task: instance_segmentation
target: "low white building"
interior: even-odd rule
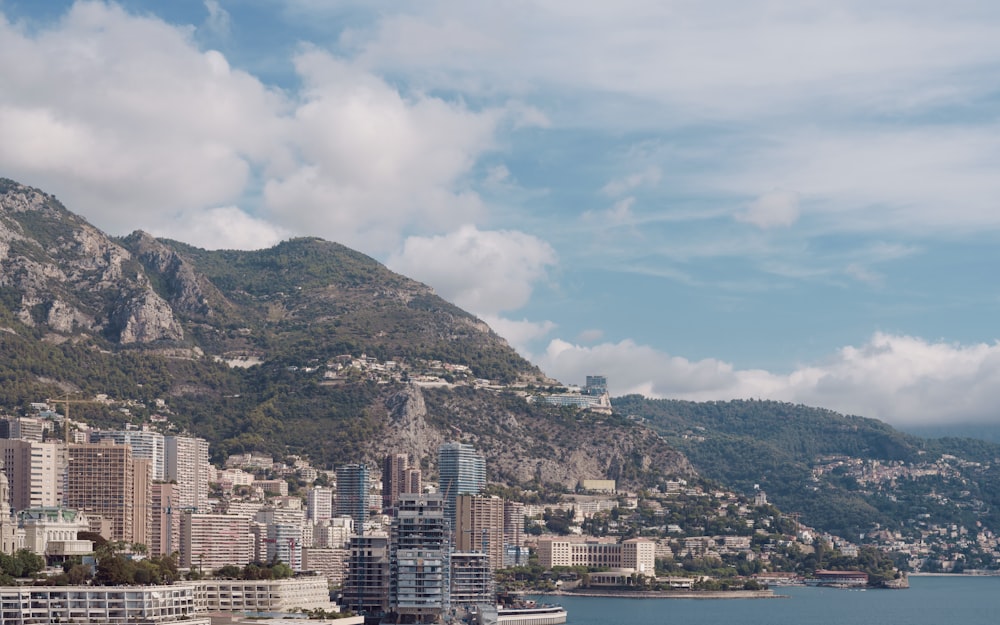
[[[182,623],[186,625],[210,625],[212,619],[195,615],[194,589],[191,585],[179,585],[165,586],[96,587],[92,586],[47,586],[0,587],[0,623],[7,625],[38,625],[54,623],[86,623],[155,625],[165,623]]]

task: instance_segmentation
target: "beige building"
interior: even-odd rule
[[[504,501],[498,497],[490,497],[463,494],[456,497],[454,539],[455,549],[460,552],[483,552],[488,554],[490,567],[495,570],[503,567],[504,523]]]
[[[75,510],[54,507],[26,509],[18,512],[18,523],[24,533],[23,547],[39,555],[68,557],[85,555],[93,552],[93,542],[88,540],[77,540],[78,531],[89,531],[89,525],[85,515]]]
[[[639,538],[617,542],[613,539],[558,537],[560,538],[539,538],[537,547],[540,565],[547,568],[558,566],[574,566],[599,567],[630,570],[653,576],[655,569],[655,541]]]
[[[86,512],[89,517],[99,517],[107,521],[107,539],[114,541],[143,542],[147,539],[151,481],[150,476],[150,464],[148,460],[135,461],[129,446],[117,445],[110,441],[95,444],[85,443],[70,443],[64,499],[64,507]]]
[[[268,612],[286,612],[297,608],[309,610],[318,608],[338,613],[339,608],[331,602],[327,580],[321,576],[304,576],[291,579],[273,580],[203,580],[194,582],[195,607],[197,611]]]
[[[247,517],[231,515],[207,514],[184,512],[181,520],[179,552],[180,556],[180,566],[201,569],[206,572],[231,564],[242,567],[254,559],[254,541],[250,529],[250,521]]]
[[[66,452],[63,443],[16,439],[0,439],[0,458],[2,458],[11,492],[10,504],[14,510],[22,510],[30,508],[53,507],[61,505],[62,497],[63,478],[66,465]]]

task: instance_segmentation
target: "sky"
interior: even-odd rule
[[[140,229],[209,249],[260,249],[294,236],[319,236],[360,250],[484,319],[523,355],[566,384],[582,384],[587,374],[606,374],[612,394],[703,400],[766,398],[820,406],[904,426],[1000,422],[1000,35],[1000,3],[968,0],[773,0],[465,1],[189,0],[121,2],[0,0],[0,175],[56,194],[68,208],[114,236]]]

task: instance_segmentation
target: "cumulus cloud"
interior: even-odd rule
[[[235,206],[227,206],[183,213],[171,220],[151,225],[149,232],[155,236],[169,238],[207,249],[261,249],[270,247],[293,234],[268,222],[254,217]]]
[[[530,347],[534,342],[544,338],[557,328],[557,324],[548,320],[538,322],[525,319],[518,320],[510,319],[495,315],[482,315],[481,318],[500,336],[507,340],[510,345],[524,357],[531,360],[532,356]]]
[[[568,383],[576,382],[594,373],[607,375],[613,395],[637,393],[656,398],[675,398],[700,401],[752,398],[773,399],[829,408],[840,412],[876,418],[895,425],[917,425],[949,422],[958,423],[997,422],[996,406],[1000,403],[1000,343],[965,345],[929,341],[916,337],[878,333],[862,346],[846,346],[821,362],[800,367],[785,375],[754,369],[736,370],[731,364],[713,359],[689,361],[628,340],[587,347],[553,339],[538,363],[545,372]]]
[[[224,205],[241,198],[254,164],[276,151],[286,99],[243,71],[233,70],[219,52],[199,50],[190,39],[190,31],[170,26],[155,18],[133,15],[114,4],[79,2],[54,26],[32,33],[0,19],[0,64],[3,68],[4,87],[0,92],[0,166],[6,175],[73,200],[70,207],[84,214],[98,225],[115,233],[145,226],[166,213],[189,208]]]
[[[391,268],[433,286],[442,297],[478,315],[497,315],[502,312],[520,309],[528,300],[536,282],[545,278],[548,268],[556,263],[556,254],[550,245],[537,237],[517,231],[483,231],[469,224],[447,234],[427,237],[415,236],[408,238],[401,249],[387,259],[387,265]]]
[[[747,207],[745,211],[736,214],[735,218],[740,221],[749,223],[763,229],[782,226],[787,227],[795,223],[799,217],[799,198],[797,193],[785,191],[775,190],[764,194],[759,197]]]

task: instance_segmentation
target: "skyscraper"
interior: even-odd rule
[[[490,497],[462,494],[456,498],[456,523],[454,531],[454,544],[457,551],[466,552],[480,552],[488,556],[490,570],[503,568],[504,540],[504,501],[498,497]]]
[[[382,506],[384,511],[389,510],[403,493],[421,493],[422,481],[421,469],[410,466],[408,454],[391,454],[385,457],[382,468]]]
[[[470,445],[456,442],[443,444],[439,449],[439,471],[440,477],[439,492],[444,496],[445,514],[453,527],[455,523],[455,504],[457,496],[463,494],[479,494],[486,486],[486,471],[484,458]]]
[[[117,444],[132,446],[133,458],[144,458],[152,461],[152,479],[160,481],[164,479],[164,453],[165,437],[158,432],[150,430],[113,430],[111,431],[96,431],[91,433],[89,442],[96,443],[102,439],[109,438]]]
[[[205,511],[209,509],[208,499],[210,470],[208,441],[200,438],[176,436],[167,436],[164,440],[164,476],[167,481],[176,481],[178,485],[178,499],[173,505],[185,510]]]
[[[356,531],[360,534],[364,532],[364,525],[368,518],[369,468],[364,464],[348,464],[340,466],[336,470],[337,489],[336,496],[336,514],[350,516],[354,519]]]
[[[10,504],[14,510],[43,507],[52,507],[61,505],[66,459],[65,447],[60,442],[46,442],[18,439],[0,439],[0,456],[3,460],[10,487]]]
[[[390,536],[390,565],[391,569],[390,610],[395,613],[398,622],[415,623],[433,623],[450,608],[450,528],[444,512],[441,494],[401,494],[398,502]]]
[[[70,444],[64,503],[65,507],[92,513],[87,516],[99,516],[110,522],[110,541],[136,542],[138,537],[145,541],[150,496],[149,461],[134,461],[130,446],[116,445],[109,441],[103,441],[99,444]]]

